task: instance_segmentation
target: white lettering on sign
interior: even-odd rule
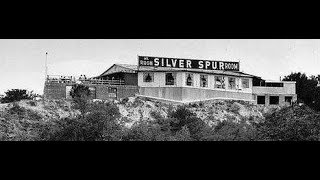
[[[192,68],[191,65],[191,60],[187,60],[187,68]]]
[[[172,59],[172,67],[176,67],[176,65],[177,59]]]
[[[179,68],[183,68],[184,66],[184,60],[181,60],[180,58],[179,63]]]
[[[192,68],[197,69],[214,70],[235,71],[239,71],[239,62],[235,62],[217,61],[206,60],[186,59],[167,58],[155,57],[147,57],[139,56],[138,59],[139,65],[144,66],[168,67],[171,68],[171,67],[176,68],[188,68],[188,69]]]
[[[171,64],[169,64],[169,59],[166,59],[166,67],[171,67]]]
[[[159,58],[155,58],[154,60],[154,64],[155,66],[159,66]]]
[[[222,62],[219,63],[220,70],[224,70],[224,63]]]
[[[205,64],[205,69],[208,69],[209,65],[210,67],[210,62],[208,61],[206,61]]]
[[[203,67],[203,61],[199,61],[198,64],[199,64],[199,68],[202,69]]]
[[[217,62],[213,62],[212,65],[212,69],[216,70],[217,68]]]

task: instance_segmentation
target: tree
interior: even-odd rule
[[[315,110],[319,111],[320,109],[320,95],[319,97],[320,92],[320,88],[318,86],[317,88],[318,81],[317,77],[318,79],[320,76],[319,74],[318,77],[314,76],[307,77],[305,73],[301,73],[299,72],[297,73],[292,73],[289,75],[284,77],[282,81],[296,81],[296,93],[298,98],[298,102],[303,102]]]
[[[31,93],[28,93],[28,91],[24,89],[13,89],[11,90],[7,90],[9,91],[5,92],[6,95],[1,99],[1,103],[8,103],[18,101],[25,99],[32,99],[32,90]]]
[[[89,87],[81,84],[75,84],[72,88],[70,92],[70,94],[73,99],[74,104],[74,108],[79,109],[82,114],[84,114],[86,111],[90,94],[90,92]]]

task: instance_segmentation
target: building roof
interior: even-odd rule
[[[125,64],[113,64],[113,65],[99,76],[98,77],[104,76],[112,74],[121,72],[130,73],[136,73],[139,71],[153,71],[162,72],[170,70],[171,71],[181,71],[196,72],[200,73],[217,74],[234,76],[249,77],[255,77],[260,78],[260,77],[242,72],[227,71],[215,70],[206,70],[196,69],[178,68],[158,67],[141,67],[143,66],[138,67],[137,65]]]
[[[265,80],[266,83],[296,83],[296,81],[283,81],[269,80]]]
[[[113,65],[99,76],[97,77],[105,76],[111,74],[122,72],[129,73],[137,73],[138,67],[137,65],[123,64],[113,64]]]

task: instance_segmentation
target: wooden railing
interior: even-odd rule
[[[123,80],[107,80],[95,78],[88,78],[88,79],[71,76],[66,76],[52,75],[48,75],[46,81],[46,82],[51,83],[76,83],[80,82],[84,84],[98,84],[115,85],[125,85],[125,81]]]

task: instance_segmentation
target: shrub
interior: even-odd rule
[[[235,113],[235,114],[239,114],[240,107],[235,103],[231,104],[231,105],[228,109],[229,111]]]
[[[150,116],[155,119],[158,120],[163,118],[160,113],[159,111],[150,111]]]
[[[90,96],[90,92],[89,87],[81,84],[75,84],[72,88],[70,92],[71,97],[73,98],[74,106],[75,109],[79,109],[82,114],[84,114],[86,112],[87,104],[88,106],[88,101]]]
[[[125,104],[130,100],[128,99],[130,98],[126,97],[122,99],[121,98],[120,104]]]
[[[25,99],[32,99],[32,92],[31,90],[31,94],[26,91],[28,90],[22,89],[13,89],[11,90],[7,90],[9,91],[5,92],[6,95],[1,99],[1,103],[7,103],[19,101]]]
[[[100,103],[92,103],[88,108],[88,112],[82,116],[77,118],[71,119],[67,118],[58,122],[57,121],[58,127],[50,136],[50,140],[75,141],[91,141],[104,140],[108,141],[113,140],[121,140],[122,136],[122,126],[118,123],[118,119],[120,115],[118,108],[114,104],[108,103],[104,103],[98,102]]]
[[[126,134],[123,138],[123,140],[128,141],[159,141],[166,140],[169,134],[166,134],[164,130],[163,132],[158,125],[149,123],[144,121],[139,121],[141,122],[136,123],[128,130]]]
[[[23,107],[22,107],[17,103],[13,103],[12,106],[8,111],[8,113],[12,115],[15,114],[19,116],[17,117],[23,117],[25,115],[26,111],[27,110]]]
[[[28,101],[27,104],[29,104],[31,106],[37,106],[37,102],[32,100],[33,101]]]
[[[203,138],[204,140],[217,141],[249,141],[256,140],[257,135],[257,131],[256,130],[253,126],[249,125],[244,122],[237,123],[230,121],[223,121],[218,123],[218,124],[214,129],[214,133],[209,136]]]
[[[286,107],[280,110],[267,115],[264,122],[259,123],[255,124],[256,127],[259,133],[259,138],[263,140],[289,141],[314,141],[320,139],[320,114],[316,112],[307,106],[295,105],[291,107]]]

